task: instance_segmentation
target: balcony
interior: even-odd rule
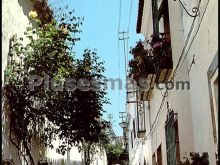
[[[166,83],[172,71],[173,65],[172,58],[172,54],[170,38],[167,37],[164,33],[160,33],[161,37],[157,37],[152,35],[152,37],[150,41],[148,39],[147,43],[150,45],[150,49],[144,49],[143,43],[140,40],[137,44],[136,47],[132,49],[130,53],[132,54],[134,58],[133,59],[129,61],[129,77],[137,81],[137,83],[140,78],[149,78],[151,79],[153,84],[156,83],[156,84],[161,83]],[[151,75],[156,75],[155,79],[151,77],[153,76]]]
[[[130,70],[129,71],[129,76],[130,78],[135,80],[138,82],[140,78],[147,78],[149,74],[155,74],[155,68],[153,64],[153,56],[150,56],[149,51],[149,50],[144,49],[144,47],[141,41],[139,41],[136,46],[136,47],[131,50],[130,52],[133,56],[133,59],[130,60],[128,65],[129,65]]]
[[[172,71],[173,66],[172,57],[171,41],[169,37],[168,38],[169,34],[161,33],[160,32],[160,37],[152,35],[151,41],[148,41],[148,44],[150,44],[150,53],[152,54],[153,58],[153,63],[155,67],[156,76],[155,81],[156,84],[162,83],[166,83]]]
[[[147,88],[139,91],[139,97],[140,101],[149,101],[152,95],[153,90],[155,82],[156,76],[155,74],[149,74],[147,80],[149,82],[150,82]]]
[[[140,97],[139,97],[141,101],[146,101],[150,100],[154,86],[155,84],[166,83],[167,83],[170,76],[172,72],[173,66],[172,55],[171,42],[169,33],[160,33],[160,36],[152,35],[150,40],[147,40],[147,44],[149,44],[150,49],[145,49],[142,41],[137,42],[137,44],[130,52],[133,56],[133,60],[132,58],[129,62],[129,77],[137,82],[140,87],[139,80],[143,78],[147,81],[147,86],[143,88],[145,89],[140,90]]]
[[[152,92],[154,85],[155,84],[166,83],[168,80],[171,74],[173,66],[172,57],[171,41],[170,40],[169,35],[170,34],[160,33],[160,37],[159,37],[152,35],[151,40],[146,42],[148,43],[150,48],[149,49],[145,49],[143,45],[143,42],[139,41],[136,46],[130,52],[133,56],[133,60],[132,58],[129,62],[129,77],[137,82],[142,78],[146,79],[148,83],[146,88],[140,91],[141,97],[140,95],[140,100],[145,101],[149,100],[151,97]]]

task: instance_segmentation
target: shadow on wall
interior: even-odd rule
[[[28,15],[30,11],[30,9],[33,9],[33,4],[32,0],[18,0],[19,5],[22,7],[23,12],[25,16],[27,16],[29,20],[30,20]]]

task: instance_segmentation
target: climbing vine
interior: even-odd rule
[[[100,136],[102,132],[107,126],[106,122],[101,120],[103,109],[103,104],[107,104],[106,91],[97,87],[103,83],[96,81],[96,90],[82,90],[78,89],[72,90],[67,90],[58,87],[64,83],[63,81],[69,78],[74,78],[76,81],[82,78],[84,78],[90,81],[105,78],[103,75],[104,71],[103,63],[98,57],[96,52],[88,49],[84,51],[82,60],[74,58],[74,46],[76,42],[80,40],[76,35],[81,33],[80,26],[82,22],[81,18],[74,16],[74,10],[67,13],[57,12],[50,21],[46,23],[38,18],[38,13],[35,11],[30,11],[29,16],[32,20],[32,25],[27,28],[23,37],[14,36],[12,41],[10,53],[10,64],[5,71],[6,79],[4,93],[7,100],[10,119],[10,138],[12,143],[17,147],[18,151],[23,157],[28,165],[36,165],[30,147],[33,136],[37,134],[41,140],[41,145],[53,148],[52,141],[55,137],[63,141],[57,149],[57,152],[64,154],[71,146],[76,145],[80,146],[83,143],[100,143]],[[36,81],[42,82],[32,88],[29,87]],[[21,149],[25,149],[26,156]],[[36,79],[30,79],[34,75]],[[51,83],[54,87],[52,90]],[[48,82],[49,86],[45,86]]]

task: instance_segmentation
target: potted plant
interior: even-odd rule
[[[178,165],[209,165],[209,157],[207,152],[202,153],[201,157],[200,154],[195,152],[191,152],[190,155],[191,159],[191,163],[188,157],[184,157],[185,161],[183,162],[179,162]]]
[[[149,50],[145,49],[141,41],[140,40],[137,44],[130,52],[133,56],[133,59],[130,60],[128,64],[130,69],[129,72],[129,77],[138,81],[139,78],[147,78],[148,74],[154,74],[155,72],[155,68],[152,62],[153,59],[152,58],[149,53]]]

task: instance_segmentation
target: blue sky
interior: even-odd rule
[[[81,57],[83,50],[87,48],[93,49],[97,49],[97,53],[100,58],[105,61],[104,67],[106,68],[105,75],[108,78],[114,78],[112,79],[121,78],[125,84],[125,71],[124,52],[123,41],[120,39],[118,48],[118,38],[119,16],[119,8],[120,0],[49,0],[49,2],[56,6],[60,6],[60,7],[68,5],[69,9],[75,9],[75,15],[80,17],[84,17],[83,24],[81,28],[82,32],[80,35],[81,40],[76,44],[75,49],[77,57]],[[129,35],[128,46],[126,49],[129,53],[130,47],[134,47],[136,43],[139,39],[143,39],[143,36],[140,34],[136,34],[136,28],[138,4],[138,0],[121,0],[121,13],[120,26],[119,31],[129,31]],[[109,89],[107,97],[110,99],[111,105],[105,105],[104,108],[106,112],[104,114],[104,118],[107,119],[108,114],[113,114],[112,124],[116,135],[122,135],[122,130],[119,125],[120,120],[119,116],[119,112],[125,111],[126,96],[126,92],[124,87],[120,92],[117,88],[114,90]],[[131,3],[132,1],[132,6],[129,29],[128,30],[130,7],[131,9]],[[127,57],[131,58],[130,53]]]

